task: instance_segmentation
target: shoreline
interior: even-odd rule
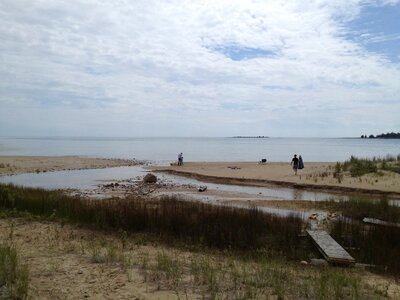
[[[153,172],[163,172],[175,175],[183,176],[207,182],[225,184],[248,186],[264,186],[273,185],[281,187],[289,187],[299,189],[304,189],[336,192],[341,193],[368,194],[400,197],[400,175],[395,173],[386,173],[380,176],[373,174],[367,174],[356,178],[347,176],[339,183],[333,176],[334,163],[321,162],[317,162],[308,163],[306,169],[299,171],[298,175],[294,175],[290,167],[289,163],[269,163],[262,165],[246,162],[227,163],[223,162],[205,162],[199,163],[189,162],[183,166],[153,167],[147,168]]]
[[[187,162],[182,166],[163,166],[151,165],[144,168],[150,172],[162,172],[196,179],[205,182],[243,186],[266,186],[287,187],[299,189],[336,192],[340,194],[346,193],[361,194],[370,194],[378,196],[387,196],[400,197],[400,174],[389,172],[380,175],[374,174],[367,174],[360,177],[352,177],[348,174],[339,182],[333,175],[335,163],[327,162],[306,162],[305,169],[299,171],[295,176],[288,162],[270,162],[266,164],[259,164],[255,162]],[[115,159],[75,156],[0,156],[0,176],[14,175],[24,173],[37,173],[67,170],[96,169],[124,166],[131,166],[144,164],[140,161],[123,159]]]
[[[250,186],[263,187],[273,185],[281,187],[286,187],[300,189],[310,190],[327,191],[341,193],[368,194],[380,195],[393,196],[400,196],[400,192],[383,191],[376,189],[366,189],[346,187],[327,185],[305,184],[301,184],[283,181],[266,180],[258,179],[235,178],[231,177],[223,177],[206,175],[196,174],[197,173],[182,172],[174,170],[158,170],[156,169],[151,171],[154,172],[166,173],[168,174],[182,176],[195,179],[206,182],[233,185]]]

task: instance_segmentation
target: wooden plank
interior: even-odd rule
[[[364,223],[368,223],[370,224],[386,226],[395,227],[400,227],[400,223],[393,223],[385,221],[380,220],[378,219],[368,218],[364,218],[363,221]]]
[[[329,263],[348,265],[351,265],[355,263],[355,259],[342,247],[325,231],[319,230],[307,230],[307,234],[311,237],[312,240],[324,257]]]

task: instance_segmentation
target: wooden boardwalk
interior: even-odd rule
[[[355,265],[355,259],[342,247],[325,231],[319,230],[307,230],[307,234],[311,237],[312,240],[324,257],[329,263],[345,265]]]

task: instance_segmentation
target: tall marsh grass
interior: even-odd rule
[[[326,206],[330,209],[336,210],[340,211],[343,216],[361,221],[364,217],[377,219],[389,222],[397,223],[400,222],[400,206],[394,206],[389,204],[389,200],[385,199],[381,199],[378,201],[370,201],[363,199],[352,199],[348,201],[330,201],[326,203],[316,203],[316,205],[320,205],[322,207]]]
[[[358,221],[354,221],[347,219],[341,219],[333,223],[331,230],[331,235],[355,257],[356,261],[368,264],[376,265],[380,270],[398,276],[400,275],[400,261],[399,257],[400,253],[400,228],[395,227],[377,226],[364,224]]]
[[[29,213],[50,218],[65,219],[70,221],[93,225],[98,228],[119,229],[129,232],[150,232],[168,238],[177,239],[189,244],[196,244],[224,249],[252,250],[258,248],[266,248],[294,258],[297,254],[303,222],[301,218],[293,216],[289,217],[282,217],[262,212],[256,208],[248,209],[214,205],[197,202],[181,200],[173,197],[165,197],[159,200],[147,200],[138,198],[122,199],[93,200],[71,197],[55,191],[46,191],[42,189],[23,188],[10,185],[0,185],[0,208]]]

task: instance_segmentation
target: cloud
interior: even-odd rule
[[[131,133],[140,135],[153,134],[157,131],[168,135],[224,135],[224,132],[261,129],[273,131],[277,133],[259,132],[266,135],[287,134],[290,128],[284,129],[284,120],[291,118],[294,112],[301,112],[310,123],[316,124],[328,116],[321,113],[326,107],[336,120],[347,110],[346,116],[356,130],[363,126],[352,112],[353,108],[368,107],[369,101],[400,101],[400,66],[375,52],[370,52],[357,40],[348,38],[350,21],[359,18],[365,5],[398,5],[398,1],[238,1],[118,1],[106,2],[93,0],[83,1],[18,1],[5,0],[0,5],[0,77],[0,105],[17,115],[24,115],[26,132],[39,121],[25,112],[31,111],[44,116],[41,112],[50,109],[55,115],[62,115],[63,111],[80,111],[70,116],[82,127],[66,127],[64,118],[52,119],[50,125],[58,129],[57,134],[76,134],[80,128],[90,133],[100,131],[104,124],[104,118],[108,118],[107,131],[121,130],[120,122],[127,128],[144,127]],[[0,127],[11,129],[11,117],[1,112]],[[364,35],[370,42],[389,37],[397,38],[399,32],[389,36]],[[387,108],[388,119],[382,121],[388,127],[394,126],[393,119],[394,111]],[[281,128],[265,125],[265,119],[281,123]],[[38,126],[37,132],[47,130],[43,124]],[[312,134],[310,126],[306,126],[305,135]],[[155,128],[147,131],[149,119]]]

